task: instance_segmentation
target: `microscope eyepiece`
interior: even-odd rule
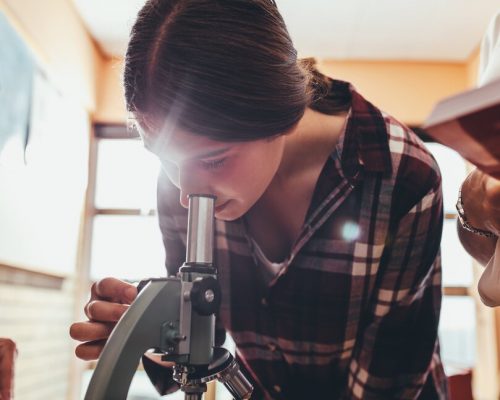
[[[188,233],[186,255],[186,264],[199,264],[212,265],[213,261],[214,235],[214,212],[215,196],[201,194],[189,195]]]

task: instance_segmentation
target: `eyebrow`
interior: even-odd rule
[[[201,160],[215,157],[226,153],[232,149],[232,148],[233,147],[230,146],[226,147],[204,153],[200,153],[200,154],[189,157],[189,160]],[[153,151],[152,151],[154,155],[155,154],[161,159],[166,159],[157,153]],[[145,149],[149,147],[145,145]]]
[[[231,149],[231,147],[229,146],[227,147],[222,148],[209,152],[200,154],[193,157],[190,159],[200,159],[211,158],[225,153]]]

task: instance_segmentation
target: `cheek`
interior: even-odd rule
[[[260,196],[267,186],[272,178],[272,174],[268,170],[265,160],[252,160],[232,170],[231,179],[235,191],[243,195],[251,200],[256,196]]]
[[[179,170],[178,169],[175,165],[173,165],[166,163],[162,163],[162,168],[169,179],[177,188],[180,188]]]
[[[245,180],[242,175],[240,171],[237,167],[232,167],[225,170],[215,175],[208,177],[208,181],[211,188],[212,187],[217,194],[225,197],[235,195],[241,191],[242,181]]]

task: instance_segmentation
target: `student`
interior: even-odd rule
[[[238,359],[256,388],[252,398],[281,399],[446,399],[448,390],[440,358],[437,332],[441,300],[441,273],[439,251],[443,215],[440,172],[422,142],[407,128],[368,102],[348,83],[324,77],[310,63],[299,59],[273,0],[151,0],[141,10],[133,28],[126,56],[124,81],[127,106],[147,148],[159,157],[164,168],[158,186],[159,219],[167,256],[166,267],[169,274],[175,274],[185,258],[187,197],[191,192],[216,194],[216,261],[223,298],[218,320],[236,342]],[[112,278],[95,283],[86,311],[89,321],[72,325],[71,336],[83,342],[75,352],[82,359],[96,359],[111,329],[136,294],[134,287]],[[146,369],[162,395],[174,389],[170,370],[144,358]]]
[[[5,338],[0,338],[0,400],[9,400],[13,398],[14,382],[14,374],[15,360],[17,353],[16,344],[11,339]]]
[[[478,288],[481,299],[488,306],[500,306],[500,243],[498,239],[500,232],[500,180],[490,176],[476,169],[466,178],[461,188],[461,195],[457,204],[460,216],[458,223],[458,231],[460,239],[465,249],[478,261],[487,266],[480,279]],[[479,76],[478,83],[483,85],[496,79],[500,79],[500,11],[492,19],[486,32],[481,45]],[[500,146],[500,137],[497,144]]]

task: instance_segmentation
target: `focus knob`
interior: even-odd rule
[[[221,300],[221,292],[219,283],[214,277],[206,277],[204,278],[199,278],[193,282],[193,285],[191,290],[190,297],[193,309],[200,315],[205,316],[211,315],[217,312],[220,306]]]

